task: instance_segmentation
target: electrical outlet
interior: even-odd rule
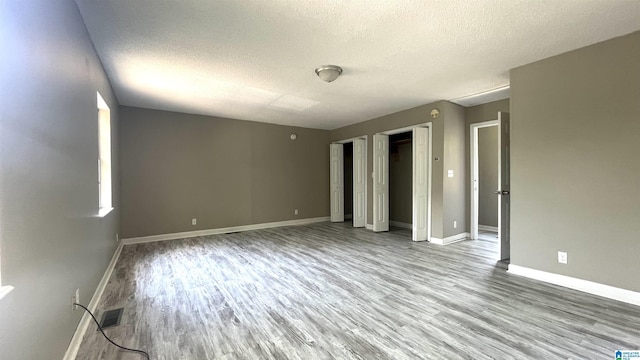
[[[195,218],[193,218],[191,222],[192,225],[196,225],[197,223],[197,219]]]
[[[298,215],[298,209],[294,209],[294,215]]]
[[[119,242],[119,234],[117,233],[115,234],[116,242]]]
[[[567,252],[564,252],[558,251],[558,262],[562,264],[567,264],[568,262],[568,256]]]
[[[78,307],[78,306],[74,304],[79,303],[80,303],[80,292],[78,287],[72,297],[72,311],[75,311]]]
[[[457,228],[457,221],[453,221],[453,227],[456,228]]]

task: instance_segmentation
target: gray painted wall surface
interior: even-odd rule
[[[467,144],[467,148],[465,158],[465,168],[470,169],[470,150],[469,151],[470,141],[470,124],[498,119],[498,112],[510,112],[510,103],[509,99],[505,99],[489,103],[466,108],[465,113],[466,126],[465,133],[465,144]],[[467,211],[466,215],[467,225],[467,231],[470,231],[470,202],[471,194],[467,191],[466,207]],[[470,170],[469,169],[466,177],[465,189],[470,189]]]
[[[444,238],[456,235],[465,232],[467,227],[467,215],[466,200],[468,189],[465,185],[468,171],[465,165],[465,158],[468,151],[468,147],[464,141],[465,137],[465,117],[464,107],[448,102],[444,102],[443,109],[446,114],[445,123],[444,155],[443,159],[445,167],[443,173],[443,207],[444,211],[443,226],[443,236]],[[448,170],[454,170],[453,178],[448,177]],[[454,229],[454,221],[458,222]]]
[[[154,110],[126,107],[121,107],[122,124],[120,133],[122,158],[122,237],[134,237],[317,217],[329,216],[329,132],[327,131]],[[289,139],[291,132],[299,135],[295,141]],[[191,218],[198,218],[197,225],[191,226]],[[294,209],[299,209],[299,214],[294,216]]]
[[[478,221],[479,225],[498,227],[498,196],[494,193],[498,188],[498,126],[492,126],[478,129],[478,175],[479,179],[478,206]]]
[[[640,170],[640,31],[511,70],[512,172],[511,263],[540,270],[579,278],[640,292],[640,263],[637,258],[640,253],[640,192],[638,186]],[[558,250],[568,252],[568,265],[557,264]]]
[[[398,151],[396,155],[391,154],[389,158],[389,212],[390,220],[411,224],[413,220],[412,199],[412,169],[413,165],[412,156],[412,143],[405,143],[396,146]]]
[[[118,122],[118,105],[96,54],[76,5],[72,0],[31,1],[2,1],[0,11],[2,28],[0,82],[2,93],[0,101],[0,235],[2,284],[15,286],[15,290],[0,301],[0,359],[62,359],[82,315],[82,310],[71,312],[71,296],[79,287],[81,303],[88,304],[117,246],[115,239],[119,219],[117,134]],[[111,107],[113,177],[115,210],[103,218],[98,218],[98,194],[97,171],[98,143],[97,90]]]

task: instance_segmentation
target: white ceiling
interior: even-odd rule
[[[462,104],[467,96],[505,87],[509,82],[509,72],[512,68],[640,29],[640,0],[440,0],[436,1],[396,0],[345,1],[339,0],[246,0],[238,1],[182,0],[76,0],[89,32],[121,104],[125,105],[324,129],[332,129],[439,100],[463,98]],[[325,83],[316,77],[313,69],[326,63],[343,66],[344,74],[333,83]],[[492,97],[485,94],[482,101],[490,101]]]

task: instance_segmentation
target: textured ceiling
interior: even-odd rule
[[[323,0],[250,0],[234,1],[187,0],[76,0],[89,32],[121,104],[125,105],[324,129],[332,129],[442,99],[458,99],[509,85],[509,69],[640,29],[640,0],[442,0],[438,1],[390,0],[355,1]],[[344,67],[344,74],[333,83],[321,82],[313,70],[324,63]]]

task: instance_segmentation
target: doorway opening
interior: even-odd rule
[[[470,149],[471,199],[470,203],[471,239],[487,242],[487,246],[496,249],[496,260],[504,266],[508,265],[510,257],[509,216],[510,211],[509,126],[509,113],[499,112],[497,120],[483,122],[470,125]]]
[[[431,157],[431,122],[380,133],[373,135],[373,230],[377,232],[384,231],[389,231],[390,221],[390,155],[394,155],[390,150],[390,139],[402,139],[402,137],[395,137],[395,135],[409,132],[411,140],[411,216],[412,241],[430,241],[431,233],[431,174],[432,170]]]
[[[353,223],[353,154],[353,145],[352,141],[347,143],[343,144],[343,156],[344,160],[343,163],[344,185],[344,218],[345,222]]]
[[[412,229],[413,216],[412,201],[412,178],[413,156],[412,142],[413,136],[412,132],[394,134],[389,136],[389,219],[390,231],[394,228],[408,229]]]
[[[499,200],[495,193],[498,188],[498,178],[499,174],[498,167],[499,159],[498,136],[498,125],[496,121],[496,124],[480,127],[476,127],[474,136],[476,137],[475,146],[476,151],[474,160],[477,164],[477,176],[474,177],[475,189],[474,196],[477,200],[477,222],[477,228],[478,234],[476,239],[491,243],[495,249],[496,259],[499,257],[499,243],[498,214]]]
[[[331,213],[330,211],[331,222],[343,222],[348,219],[354,227],[365,227],[367,213],[366,196],[367,183],[366,170],[367,155],[366,150],[367,145],[366,136],[345,140],[330,144],[330,199]]]

